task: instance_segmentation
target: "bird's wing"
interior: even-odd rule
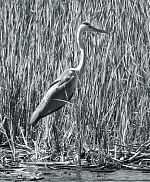
[[[74,77],[72,76],[74,76],[72,71],[68,70],[65,71],[53,82],[49,85],[49,89],[53,86],[57,84],[59,86],[66,83]]]
[[[76,73],[71,70],[67,70],[61,74],[50,86],[49,90],[48,90],[40,103],[32,115],[31,120],[31,122],[34,126],[38,121],[39,119],[57,110],[67,103],[68,99],[69,101],[73,95],[75,87],[76,81]]]
[[[59,83],[59,86],[65,84],[71,80],[75,77],[75,72],[69,69],[65,71],[51,84],[51,86],[57,83]]]
[[[68,86],[67,88],[71,87],[69,88],[72,89],[72,87],[75,87],[75,74],[74,72],[70,70],[67,70],[63,72],[50,86],[48,90],[42,100],[39,106],[42,104],[43,106],[45,102],[46,105],[46,102],[50,96],[54,95],[60,91],[58,90],[63,90],[63,87],[64,89],[67,85]]]

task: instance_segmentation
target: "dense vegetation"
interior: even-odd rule
[[[149,10],[148,1],[138,0],[104,0],[90,1],[84,0],[80,1],[62,0],[57,1],[53,0],[32,0],[0,0],[0,66],[0,100],[1,126],[0,143],[8,142],[15,155],[15,150],[16,146],[20,146],[32,149],[35,158],[40,159],[45,156],[49,156],[52,160],[61,155],[61,160],[71,157],[75,158],[77,153],[93,153],[92,157],[96,159],[109,153],[117,146],[121,146],[121,150],[127,150],[123,147],[131,148],[136,145],[145,142],[149,140],[150,114],[150,46],[149,19]],[[53,81],[67,68],[77,66],[80,57],[76,41],[76,31],[81,22],[86,20],[96,26],[109,31],[109,35],[88,33],[83,37],[86,48],[87,63],[85,73],[79,84],[74,96],[69,103],[58,112],[51,115],[41,120],[36,128],[31,131],[28,130],[28,124],[32,113]]]

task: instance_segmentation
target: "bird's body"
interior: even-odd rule
[[[39,120],[40,119],[56,111],[66,104],[71,98],[72,97],[76,87],[76,81],[77,83],[76,75],[76,71],[69,69],[66,70],[66,71],[61,74],[57,80],[56,80],[51,84],[49,89],[36,109],[33,113],[31,117],[31,123],[34,127]],[[67,89],[68,88],[70,89]]]
[[[80,62],[78,66],[76,68],[72,68],[68,69],[65,71],[51,84],[49,89],[36,109],[33,113],[31,117],[30,124],[33,126],[35,126],[40,119],[56,111],[62,107],[70,100],[73,95],[75,91],[77,82],[81,77],[83,75],[85,66],[85,62],[84,45],[82,41],[82,35],[84,31],[91,31],[98,32],[107,33],[106,31],[98,29],[90,25],[89,23],[85,22],[80,25],[80,26],[77,33],[77,41],[80,48],[81,56]]]

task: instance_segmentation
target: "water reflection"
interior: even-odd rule
[[[150,181],[150,174],[148,173],[143,173],[139,171],[127,170],[118,170],[112,173],[103,173],[86,171],[76,170],[56,170],[58,171],[53,171],[56,175],[56,176],[52,175],[48,177],[45,176],[45,179],[42,181],[49,181],[49,179],[56,182],[60,181],[65,182],[73,181],[82,182],[84,181],[89,182],[93,181],[97,182],[104,181],[121,181],[119,182],[126,181]],[[53,178],[51,177],[53,176]]]
[[[9,181],[28,181],[53,182],[72,182],[70,181],[79,182],[88,182],[95,181],[93,182],[112,181],[116,182],[119,181],[119,182],[126,181],[150,181],[150,174],[149,172],[143,173],[141,171],[125,170],[118,170],[110,173],[92,172],[88,170],[74,169],[69,170],[67,169],[57,169],[45,167],[33,167],[33,166],[29,168],[24,168],[12,171],[6,172],[8,173],[0,171],[0,181],[4,181],[2,182]]]

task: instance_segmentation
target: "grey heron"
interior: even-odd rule
[[[37,124],[40,119],[56,111],[62,107],[70,100],[74,93],[76,88],[77,82],[82,76],[83,75],[86,62],[85,55],[85,48],[82,39],[83,32],[87,31],[94,32],[107,33],[107,31],[99,29],[93,26],[89,23],[87,22],[83,22],[79,27],[77,33],[77,42],[80,49],[80,55],[81,53],[79,65],[75,68],[70,68],[66,70],[51,84],[49,89],[46,93],[42,100],[33,113],[30,120],[30,125],[34,126],[33,127]]]

